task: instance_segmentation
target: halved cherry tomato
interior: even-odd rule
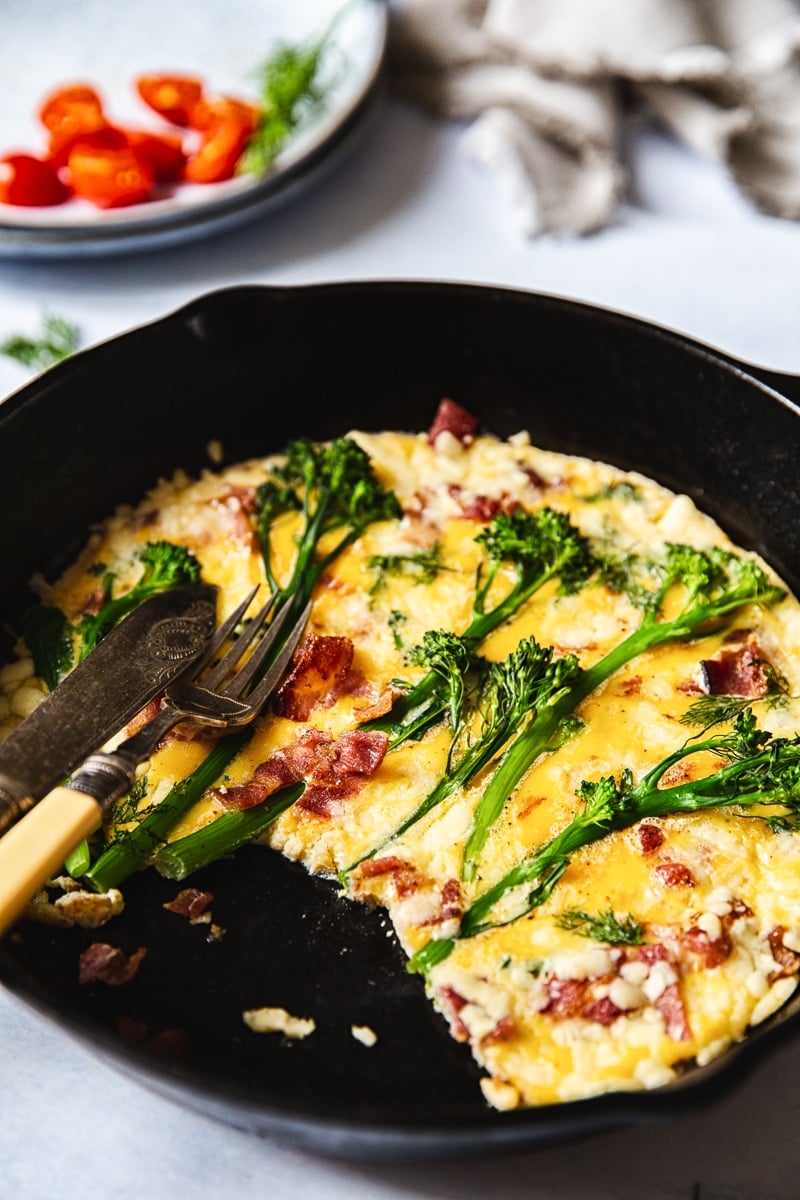
[[[252,133],[252,129],[249,122],[237,117],[231,117],[215,123],[203,136],[197,152],[189,156],[185,168],[184,177],[187,181],[197,183],[212,183],[231,178],[235,172],[237,163],[243,152]]]
[[[209,99],[201,99],[192,112],[192,128],[202,131],[210,130],[215,125],[224,120],[237,119],[249,125],[251,133],[255,131],[262,111],[255,105],[229,96],[221,96]]]
[[[147,131],[125,130],[125,136],[129,145],[136,151],[142,154],[150,163],[154,170],[157,182],[173,182],[182,179],[187,157],[183,149],[181,136],[173,134],[154,134]]]
[[[40,121],[50,133],[50,156],[55,156],[80,133],[95,132],[108,126],[99,94],[87,85],[80,84],[61,88],[49,95],[42,104],[39,113]]]
[[[112,150],[121,149],[129,145],[125,132],[109,125],[98,129],[87,131],[79,131],[64,139],[57,149],[51,148],[49,160],[58,172],[67,165],[70,155],[74,148],[79,145],[87,148]]]
[[[67,165],[68,176],[76,196],[90,201],[102,208],[116,207],[135,204],[145,200],[150,196],[155,182],[156,173],[149,161],[142,153],[127,145],[115,149],[86,143],[79,141],[70,152]]]
[[[20,206],[40,207],[60,204],[69,198],[70,191],[60,179],[54,167],[49,163],[27,154],[11,154],[0,159],[0,202]]]
[[[148,106],[172,123],[184,127],[192,126],[192,114],[195,107],[203,97],[203,86],[201,80],[191,77],[160,75],[140,76],[136,81],[136,86],[140,96]]]

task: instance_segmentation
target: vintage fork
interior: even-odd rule
[[[62,864],[77,844],[100,826],[105,809],[132,786],[138,766],[151,755],[167,731],[185,718],[223,728],[236,728],[254,720],[281,680],[307,623],[310,604],[290,623],[292,605],[288,602],[274,618],[261,639],[255,644],[276,601],[274,592],[218,662],[213,661],[243,617],[256,594],[256,587],[217,630],[201,659],[193,664],[191,675],[177,679],[167,690],[162,709],[144,726],[109,752],[100,752],[89,757],[67,786],[56,789],[35,806],[0,840],[0,936],[32,897]],[[272,661],[269,657],[280,643]],[[250,656],[241,661],[252,646]]]

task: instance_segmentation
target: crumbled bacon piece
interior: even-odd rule
[[[584,1008],[581,1014],[584,1019],[606,1026],[610,1025],[622,1014],[622,1010],[613,1003],[608,996],[595,1000]]]
[[[353,716],[360,723],[365,723],[377,719],[390,711],[396,697],[400,692],[388,685],[376,693],[372,692],[370,702],[355,709]]]
[[[664,841],[664,835],[661,829],[657,826],[646,822],[642,822],[637,826],[636,833],[642,853],[646,855],[652,854],[660,848]]]
[[[452,499],[456,501],[464,517],[483,522],[489,522],[500,512],[510,514],[520,509],[520,502],[508,493],[504,492],[498,497],[493,497],[483,494],[476,494],[466,491],[458,484],[452,483],[447,486],[448,493]]]
[[[437,996],[449,1025],[452,1036],[457,1042],[469,1042],[469,1031],[459,1015],[462,1010],[469,1002],[448,984],[437,989]]]
[[[106,590],[102,583],[96,586],[84,600],[78,612],[78,616],[84,616],[97,615],[102,608],[106,600]]]
[[[735,649],[722,651],[716,658],[700,661],[703,689],[708,695],[729,695],[744,698],[756,698],[767,694],[770,688],[770,669],[756,640],[752,637]]]
[[[480,1042],[482,1047],[506,1040],[513,1035],[516,1030],[516,1023],[511,1015],[507,1015],[498,1019],[494,1027],[481,1037]]]
[[[446,921],[454,919],[460,919],[463,913],[462,890],[461,883],[455,879],[450,879],[444,884],[441,894],[441,921]]]
[[[560,1018],[573,1018],[582,1015],[584,1008],[587,1004],[587,994],[590,989],[592,981],[588,979],[579,979],[561,978],[554,976],[547,981],[548,1004],[542,1011],[550,1015]]]
[[[205,913],[214,898],[212,893],[191,887],[181,890],[172,901],[164,903],[163,908],[178,915],[185,917],[191,921]]]
[[[344,800],[356,792],[365,778],[375,773],[383,761],[388,744],[388,737],[384,732],[360,730],[347,731],[334,740],[330,734],[311,728],[303,732],[292,745],[278,750],[256,768],[251,779],[244,784],[210,789],[212,797],[227,808],[246,809],[260,803],[282,788],[305,779],[307,783],[305,791],[297,802],[298,807],[319,816],[329,816],[331,806]]]
[[[686,1041],[691,1039],[691,1032],[685,1007],[677,982],[667,986],[661,994],[653,1001],[653,1005],[661,1014],[664,1019],[666,1033],[673,1041]]]
[[[619,684],[619,690],[620,694],[626,696],[636,695],[641,692],[643,680],[641,675],[635,675]]]
[[[785,929],[782,925],[778,925],[769,932],[768,939],[772,955],[778,968],[770,973],[769,978],[771,982],[777,979],[794,975],[800,973],[800,955],[785,945],[783,940]]]
[[[445,398],[440,403],[428,433],[428,441],[433,447],[439,435],[445,432],[449,433],[463,445],[468,445],[473,439],[478,422],[476,418],[461,406],[449,399]]]
[[[549,482],[545,479],[533,468],[523,464],[519,464],[520,468],[533,488],[538,491],[544,491],[550,486]]]
[[[351,670],[354,649],[352,641],[345,637],[333,637],[307,634],[295,654],[291,670],[275,697],[274,708],[278,714],[295,721],[306,721],[313,710],[337,685],[341,685]]]
[[[707,968],[714,968],[727,959],[731,953],[732,945],[729,935],[724,927],[720,936],[713,939],[702,929],[698,925],[693,925],[681,933],[680,940],[689,951],[702,957]]]
[[[164,693],[161,692],[151,700],[130,720],[125,728],[126,735],[130,736],[151,721],[159,712],[161,708]]]
[[[137,973],[140,964],[146,953],[146,948],[142,947],[129,956],[118,948],[105,943],[96,943],[91,944],[81,955],[79,961],[79,984],[84,985],[99,981],[111,986],[121,986],[131,981]]]
[[[669,953],[665,945],[661,943],[649,943],[644,945],[631,948],[627,953],[627,956],[634,961],[642,962],[650,966],[658,962],[662,962],[669,961]]]
[[[225,513],[228,518],[232,539],[245,549],[253,551],[257,550],[257,539],[249,518],[255,507],[255,489],[231,485],[218,497],[214,497],[210,502],[213,507]]]
[[[361,864],[359,869],[360,875],[364,880],[388,875],[392,877],[396,896],[401,899],[419,889],[420,885],[419,872],[410,862],[393,855],[387,855],[380,858],[368,860]]]
[[[666,887],[695,887],[695,880],[693,874],[689,868],[684,864],[669,860],[665,860],[657,865],[654,869],[656,874]]]

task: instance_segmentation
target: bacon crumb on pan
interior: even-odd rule
[[[433,447],[438,437],[443,433],[448,433],[463,445],[468,445],[473,439],[478,423],[476,418],[461,406],[449,399],[445,398],[441,400],[428,433],[428,441]]]
[[[295,654],[291,670],[275,697],[274,708],[279,715],[298,722],[307,720],[315,707],[335,688],[343,683],[351,670],[354,647],[350,638],[307,634]]]
[[[181,890],[174,899],[163,904],[164,909],[191,920],[195,919],[205,913],[214,899],[213,893],[190,887]]]
[[[121,986],[131,981],[137,973],[140,964],[146,953],[146,948],[140,947],[132,955],[126,955],[122,950],[109,944],[94,942],[81,955],[79,961],[79,984],[84,985],[97,981],[105,983],[110,986]]]

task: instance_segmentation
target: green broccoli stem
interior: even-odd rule
[[[543,754],[556,747],[559,725],[602,684],[632,660],[649,650],[666,643],[701,636],[703,627],[752,601],[752,597],[699,603],[673,620],[660,622],[655,619],[656,604],[649,610],[640,626],[579,677],[577,681],[538,713],[534,720],[514,739],[489,783],[475,810],[471,832],[466,844],[462,876],[468,882],[475,880],[479,859],[491,830],[502,812],[507,801],[535,761]],[[667,589],[666,585],[657,596],[659,603]],[[784,594],[776,589],[773,600]]]
[[[454,792],[468,785],[492,759],[508,737],[508,732],[521,718],[521,713],[511,713],[485,736],[474,743],[453,772],[442,777],[433,789],[408,818],[382,842],[352,863],[339,874],[344,882],[348,874],[364,861],[377,855],[391,842],[395,841]]]
[[[743,775],[749,776],[770,762],[773,750],[766,750],[750,759],[730,764],[702,779],[665,788],[658,788],[658,782],[671,765],[692,753],[705,749],[714,750],[714,738],[690,749],[677,752],[660,764],[625,795],[625,804],[615,809],[588,810],[575,816],[567,826],[531,858],[515,867],[476,900],[464,915],[459,937],[469,937],[519,918],[545,902],[576,852],[616,831],[627,828],[641,820],[735,806],[744,808],[779,802],[783,797],[776,797],[774,787],[752,786],[747,790],[739,790],[738,784]],[[536,886],[521,909],[510,916],[493,922],[485,919],[500,899],[512,889],[534,881]]]
[[[243,845],[265,832],[302,794],[306,783],[300,782],[276,792],[261,804],[248,809],[228,811],[203,828],[176,841],[162,846],[155,855],[155,866],[162,875],[172,880],[182,880],[201,868],[232,854]]]
[[[226,737],[217,744],[205,760],[185,779],[174,786],[160,804],[134,828],[108,847],[83,876],[86,883],[96,891],[103,892],[118,885],[136,871],[146,865],[158,847],[162,845],[175,825],[216,781],[253,734],[251,729],[245,729]]]

